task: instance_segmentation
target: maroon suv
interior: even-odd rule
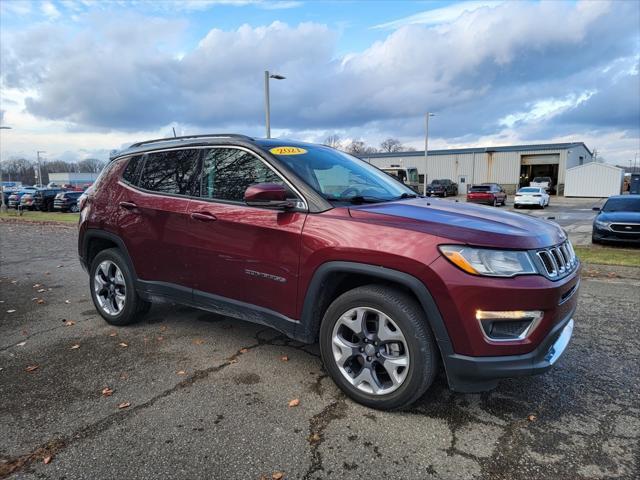
[[[99,313],[112,325],[126,325],[138,319],[155,301],[177,302],[272,327],[301,342],[319,342],[325,367],[339,387],[357,401],[379,409],[399,408],[417,400],[430,386],[442,362],[451,389],[470,393],[495,387],[499,378],[541,373],[556,363],[571,338],[579,280],[579,263],[564,232],[553,223],[523,215],[466,204],[419,197],[406,186],[367,163],[328,147],[284,140],[260,140],[238,135],[207,135],[137,143],[114,156],[81,204],[79,255],[89,275],[92,298]]]

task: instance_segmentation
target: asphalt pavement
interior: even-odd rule
[[[640,463],[640,281],[636,271],[591,266],[583,277],[574,337],[566,353],[553,370],[541,376],[503,381],[495,391],[481,394],[460,394],[449,391],[442,374],[420,402],[405,411],[385,412],[368,409],[347,399],[324,373],[317,348],[290,341],[274,330],[179,306],[158,305],[138,324],[124,328],[110,327],[98,316],[89,297],[88,280],[76,257],[76,233],[74,227],[0,223],[0,459],[0,478],[49,479],[186,479],[207,478],[244,479],[277,478],[300,479],[341,478],[462,479],[638,479]]]

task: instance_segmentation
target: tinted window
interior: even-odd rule
[[[522,188],[517,192],[520,193],[540,193],[540,189],[539,188],[525,187],[527,188]]]
[[[489,192],[491,189],[491,187],[489,186],[473,186],[470,188],[470,192]]]
[[[214,148],[204,154],[201,196],[205,198],[243,202],[246,189],[250,186],[259,183],[267,183],[284,184],[280,177],[273,172],[265,163],[252,154],[243,150],[228,148]]]
[[[277,158],[319,193],[331,201],[347,201],[359,196],[368,197],[377,201],[399,198],[402,194],[415,195],[415,192],[382,171],[363,161],[347,154],[328,147],[304,144],[303,152],[296,154],[273,154]],[[275,146],[272,141],[264,141],[261,145],[268,150]]]
[[[614,198],[608,199],[604,206],[602,210],[606,212],[622,211],[635,212],[640,212],[640,198],[634,197],[629,197],[627,198]]]
[[[199,163],[200,149],[185,149],[154,153],[148,154],[144,163],[142,174],[138,183],[140,187],[151,191],[172,194],[195,196],[199,195]]]
[[[122,178],[129,183],[133,185],[137,185],[140,175],[143,163],[141,154],[130,159],[123,173]]]

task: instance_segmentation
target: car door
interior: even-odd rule
[[[166,286],[179,286],[188,287],[190,296],[191,271],[187,261],[187,247],[185,231],[189,228],[188,213],[189,197],[198,194],[201,149],[175,149],[150,153],[143,157],[139,156],[132,159],[124,170],[121,192],[117,200],[119,235],[124,241],[131,257],[137,274],[140,279],[152,282],[160,282]]]
[[[191,200],[188,208],[189,218],[188,239],[190,247],[190,262],[193,266],[193,282],[194,296],[205,300],[209,294],[270,309],[291,318],[295,316],[301,236],[302,229],[306,216],[306,208],[286,211],[246,206],[243,199],[245,190],[251,185],[259,183],[278,183],[293,188],[263,160],[256,154],[244,148],[224,146],[210,148],[203,156],[202,181],[200,198]],[[292,197],[302,201],[292,190]]]

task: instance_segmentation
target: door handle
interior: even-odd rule
[[[137,208],[137,206],[135,203],[126,201],[123,201],[119,203],[119,206],[123,208],[128,210],[132,210]]]
[[[198,212],[194,212],[190,215],[192,219],[200,221],[214,221],[217,219],[214,215],[207,213]]]

